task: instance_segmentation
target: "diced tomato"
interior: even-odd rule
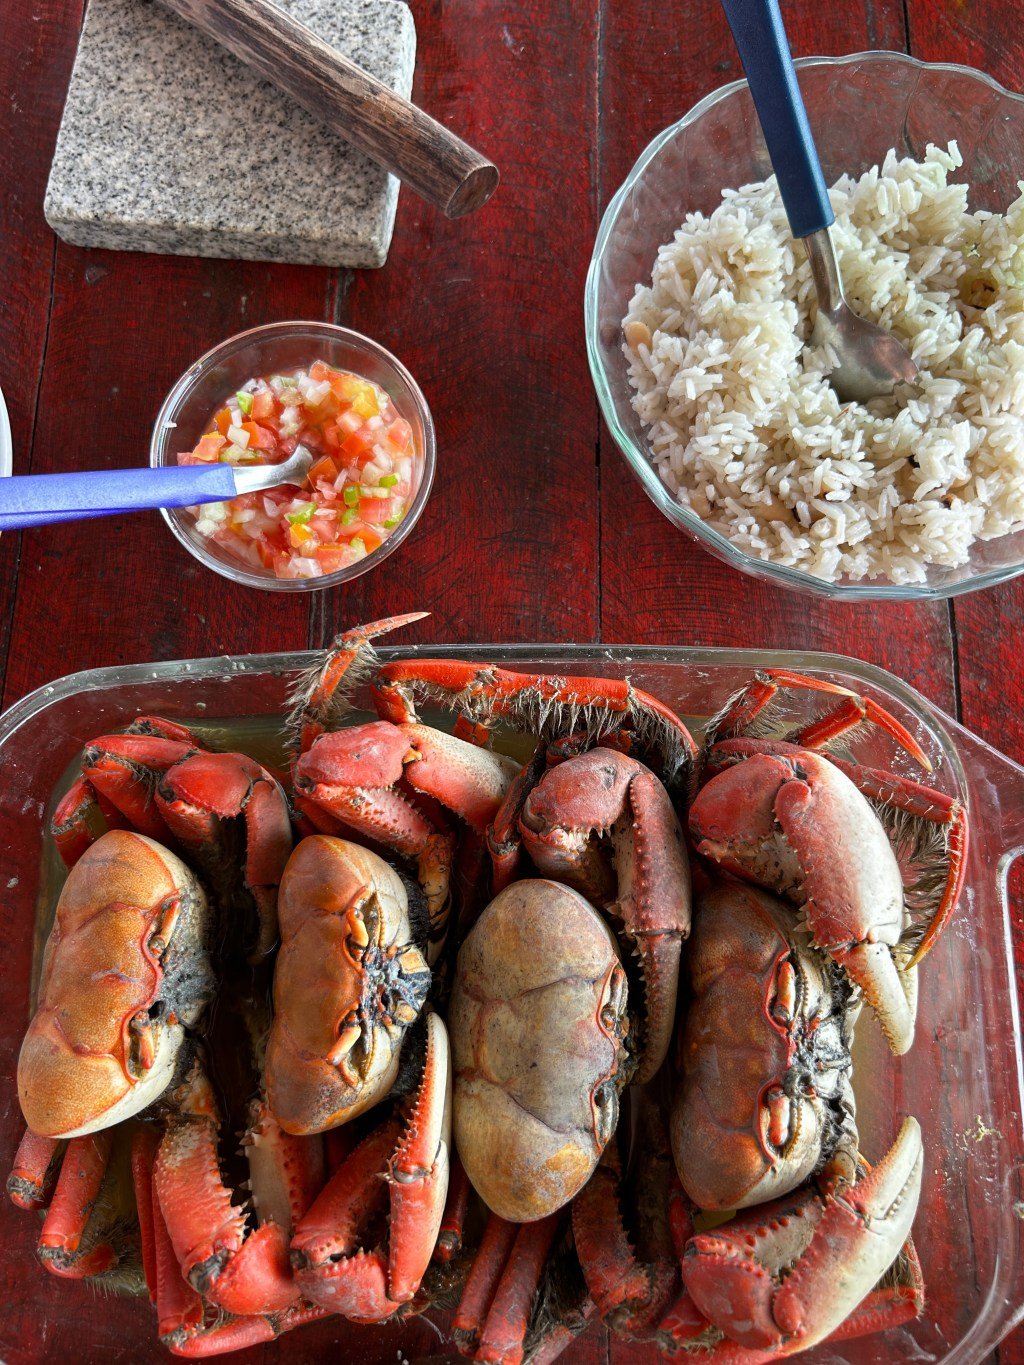
[[[412,449],[412,427],[404,418],[397,418],[388,428],[386,434],[388,440],[401,451],[406,452]]]
[[[332,544],[318,546],[317,557],[325,574],[333,573],[347,566],[352,561],[352,553],[347,546]]]
[[[274,392],[269,388],[264,388],[253,394],[252,399],[251,417],[253,421],[263,423],[279,414],[281,410],[281,404]]]
[[[272,452],[277,449],[277,439],[273,432],[251,420],[247,420],[242,423],[242,428],[250,435],[248,449]]]
[[[382,499],[372,498],[362,498],[359,505],[359,514],[363,521],[371,525],[381,525],[394,515],[394,511],[391,498]]]
[[[216,462],[222,449],[227,445],[226,438],[218,433],[211,432],[204,435],[200,440],[192,453],[197,462]]]
[[[315,486],[319,482],[328,482],[333,485],[338,476],[338,470],[333,460],[329,456],[324,456],[315,462],[311,467],[309,474],[309,482]]]
[[[239,426],[247,433],[249,459],[268,464],[288,457],[300,442],[315,456],[305,487],[280,487],[237,497],[228,504],[228,518],[211,525],[210,537],[242,562],[285,579],[336,573],[377,549],[384,540],[408,509],[410,482],[416,482],[411,426],[400,418],[390,397],[370,381],[316,360],[304,376],[327,389],[318,404],[301,399],[306,386],[302,371],[295,373],[296,384],[282,400],[264,377],[245,385]],[[179,463],[216,462],[227,444],[232,408],[226,405],[214,414],[210,426],[192,451],[179,454]],[[359,484],[376,485],[384,469],[397,478],[384,497],[360,497]],[[282,433],[282,416],[288,408],[288,436]],[[308,520],[288,520],[301,512]]]

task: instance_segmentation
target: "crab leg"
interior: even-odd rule
[[[325,662],[317,665],[312,673],[301,678],[295,690],[295,702],[287,724],[295,753],[305,753],[317,737],[329,729],[348,707],[348,694],[363,666],[375,658],[372,641],[375,637],[426,618],[431,613],[413,612],[384,619],[354,628],[337,636],[330,648]],[[350,687],[339,694],[339,689],[347,679]]]
[[[775,697],[779,690],[787,688],[811,690],[840,696],[844,699],[836,708],[790,737],[790,742],[808,749],[819,749],[844,733],[866,721],[877,724],[894,738],[901,747],[927,771],[931,771],[932,764],[916,740],[900,722],[876,702],[834,683],[781,669],[758,671],[751,683],[727,703],[723,712],[709,723],[706,742],[741,734]]]
[[[662,1319],[679,1288],[678,1263],[673,1259],[641,1263],[630,1243],[622,1219],[618,1193],[622,1175],[617,1139],[612,1137],[599,1165],[572,1205],[572,1222],[576,1248],[590,1295],[601,1317],[618,1333],[629,1338],[649,1330]]]
[[[84,1278],[103,1274],[117,1263],[118,1253],[101,1237],[84,1251],[82,1247],[109,1163],[111,1144],[110,1129],[72,1139],[68,1143],[38,1245],[39,1258],[51,1273],[68,1278]]]
[[[524,1355],[523,1344],[529,1324],[532,1305],[552,1246],[561,1221],[561,1210],[536,1222],[520,1225],[488,1312],[474,1359],[497,1365],[520,1365]]]
[[[834,1195],[823,1198],[811,1192],[754,1209],[722,1227],[691,1238],[683,1259],[683,1280],[696,1306],[706,1318],[740,1346],[786,1355],[811,1347],[829,1336],[867,1296],[899,1254],[917,1209],[923,1163],[920,1129],[915,1120],[906,1119],[889,1153],[874,1169]]]
[[[15,1160],[7,1180],[7,1192],[13,1204],[27,1210],[42,1209],[49,1205],[58,1176],[63,1145],[60,1139],[41,1137],[26,1128],[16,1153]]]
[[[460,1351],[467,1355],[474,1355],[479,1344],[484,1324],[519,1231],[520,1227],[490,1212],[480,1245],[473,1260],[452,1325],[452,1335]]]
[[[427,1018],[427,1051],[422,1080],[405,1126],[390,1120],[359,1145],[332,1178],[298,1226],[290,1244],[296,1281],[309,1301],[360,1322],[379,1322],[414,1297],[435,1247],[445,1207],[449,1164],[451,1089],[447,1034],[438,1014]],[[387,1247],[360,1248],[360,1227],[374,1211],[376,1190],[389,1197],[390,1213]]]
[[[469,1204],[471,1186],[462,1164],[456,1154],[451,1163],[447,1197],[437,1244],[434,1251],[434,1259],[441,1262],[447,1262],[453,1259],[462,1248],[464,1223]]]
[[[434,697],[487,730],[500,718],[508,717],[517,727],[540,734],[552,729],[559,735],[575,730],[581,721],[595,741],[625,718],[648,734],[644,737],[661,753],[669,781],[688,769],[696,755],[696,746],[681,719],[661,701],[620,679],[524,674],[457,660],[410,660],[389,662],[378,671],[372,690],[379,716],[396,724],[417,720],[414,698],[417,690]]]
[[[153,1168],[160,1139],[155,1131],[146,1127],[139,1127],[133,1135],[131,1150],[131,1168],[140,1232],[140,1246],[145,1279],[151,1302],[156,1303],[158,1290],[157,1243],[156,1218],[160,1215],[154,1208],[153,1185]]]

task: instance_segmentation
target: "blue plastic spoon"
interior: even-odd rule
[[[22,476],[0,479],[0,532],[143,510],[185,506],[227,500],[239,495],[287,484],[304,485],[314,457],[300,444],[288,460],[276,465],[235,466],[225,463],[170,466]]]
[[[841,401],[862,401],[892,393],[897,384],[914,382],[919,369],[904,347],[886,330],[862,318],[847,305],[829,229],[835,219],[797,80],[778,0],[722,0],[752,95],[793,235],[804,240],[819,304],[811,339],[813,345],[831,345],[840,360],[828,379]]]

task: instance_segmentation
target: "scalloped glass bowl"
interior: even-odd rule
[[[620,326],[637,283],[649,281],[659,246],[670,240],[687,212],[710,212],[720,200],[722,190],[765,178],[772,170],[745,80],[714,91],[648,146],[607,208],[596,241],[586,285],[585,314],[589,362],[603,415],[627,462],[656,506],[678,527],[692,534],[716,557],[756,577],[831,598],[913,600],[947,597],[1005,580],[1024,571],[1024,532],[974,545],[969,564],[957,569],[930,567],[926,585],[895,585],[882,580],[824,582],[805,572],[751,557],[676,501],[651,464],[645,432],[632,406]],[[924,63],[900,53],[882,52],[797,60],[800,84],[829,185],[844,173],[859,175],[882,160],[889,149],[920,158],[928,144],[957,140],[965,164],[952,177],[971,184],[970,207],[1001,211],[1018,195],[1017,181],[1024,176],[1024,98],[1006,91],[984,73],[962,66]]]
[[[242,562],[196,530],[195,518],[184,508],[161,509],[162,516],[179,542],[207,567],[241,585],[282,592],[308,592],[334,587],[350,581],[376,567],[404,541],[416,523],[429,497],[437,459],[433,421],[423,394],[407,369],[384,347],[354,331],[324,322],[289,321],[261,326],[230,337],[198,359],[177,382],[161,406],[151,438],[150,465],[176,464],[178,451],[191,450],[208,428],[213,415],[228,397],[254,376],[294,371],[318,359],[371,380],[390,395],[399,414],[409,422],[421,461],[419,482],[404,519],[376,550],[344,569],[314,578],[283,579]]]

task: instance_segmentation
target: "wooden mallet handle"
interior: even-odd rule
[[[437,121],[386,87],[268,0],[164,0],[171,9],[291,97],[330,130],[379,163],[452,219],[474,210],[488,200],[499,180],[496,167]]]

